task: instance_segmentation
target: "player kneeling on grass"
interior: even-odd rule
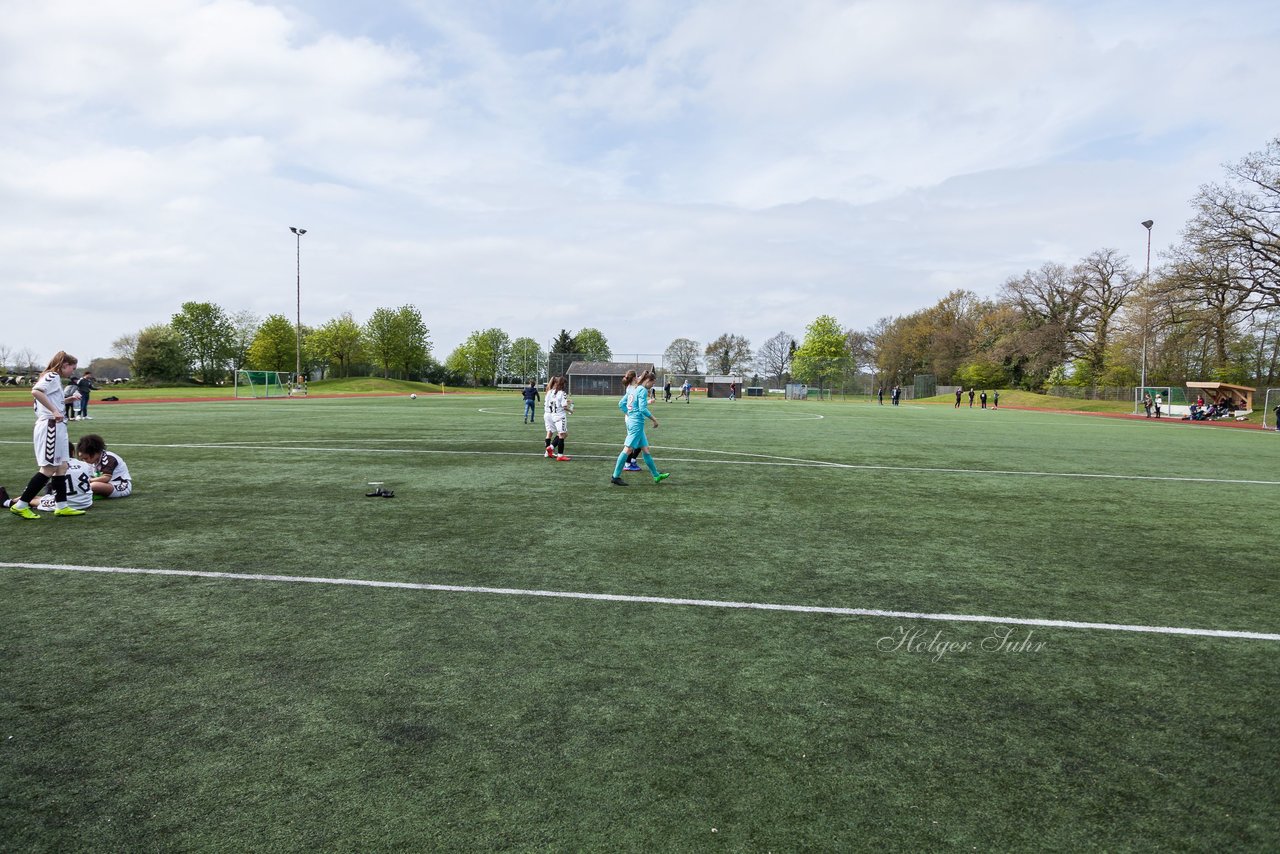
[[[90,486],[95,496],[103,496],[109,498],[126,498],[132,493],[132,483],[127,465],[118,454],[108,451],[102,437],[96,434],[87,434],[81,438],[76,449],[78,458],[93,467],[99,473],[92,478]]]
[[[669,473],[659,473],[650,452],[644,430],[645,418],[651,419],[656,430],[660,424],[648,409],[648,400],[657,375],[652,370],[646,370],[639,378],[639,384],[633,387],[625,399],[626,407],[627,438],[622,451],[617,459],[611,481],[612,485],[627,486],[621,477],[622,470],[632,450],[638,449],[656,484],[669,477]]]

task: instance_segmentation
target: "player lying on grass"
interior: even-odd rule
[[[79,442],[76,448],[78,458],[93,467],[98,474],[91,479],[91,488],[95,495],[110,498],[126,498],[132,493],[132,483],[128,467],[118,454],[108,451],[102,437],[96,434],[86,434]]]
[[[655,484],[667,478],[669,474],[659,472],[650,453],[644,427],[646,418],[651,420],[655,429],[659,427],[659,422],[648,409],[648,400],[657,375],[651,370],[646,370],[639,378],[639,384],[634,387],[626,399],[627,404],[626,413],[627,437],[622,451],[617,459],[611,481],[615,486],[627,486],[620,476],[624,465],[632,450],[638,450],[653,477]]]

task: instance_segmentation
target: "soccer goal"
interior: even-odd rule
[[[239,398],[243,397],[254,398],[283,397],[290,395],[290,385],[291,373],[285,372],[246,370],[236,370],[235,375],[234,397]]]
[[[1144,387],[1140,386],[1134,388],[1134,414],[1145,414],[1143,403],[1144,395],[1149,395],[1154,402],[1159,396],[1162,413],[1166,415],[1185,414],[1188,403],[1184,389],[1180,387]],[[1182,407],[1176,414],[1173,407]]]
[[[1267,429],[1280,429],[1280,388],[1268,388],[1265,392],[1262,420],[1263,427]]]

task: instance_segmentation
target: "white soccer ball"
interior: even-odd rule
[[[417,394],[415,393],[411,393],[410,398],[414,400],[418,399],[417,398]]]

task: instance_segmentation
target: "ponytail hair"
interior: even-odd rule
[[[656,374],[654,370],[650,369],[646,369],[637,379],[638,382],[642,384],[648,380],[656,380]]]
[[[60,371],[64,365],[69,364],[74,366],[78,364],[78,359],[64,351],[58,351],[52,358],[46,367],[45,372],[56,371]]]
[[[625,389],[634,383],[636,379],[636,373],[633,369],[629,369],[622,378],[622,383]]]

